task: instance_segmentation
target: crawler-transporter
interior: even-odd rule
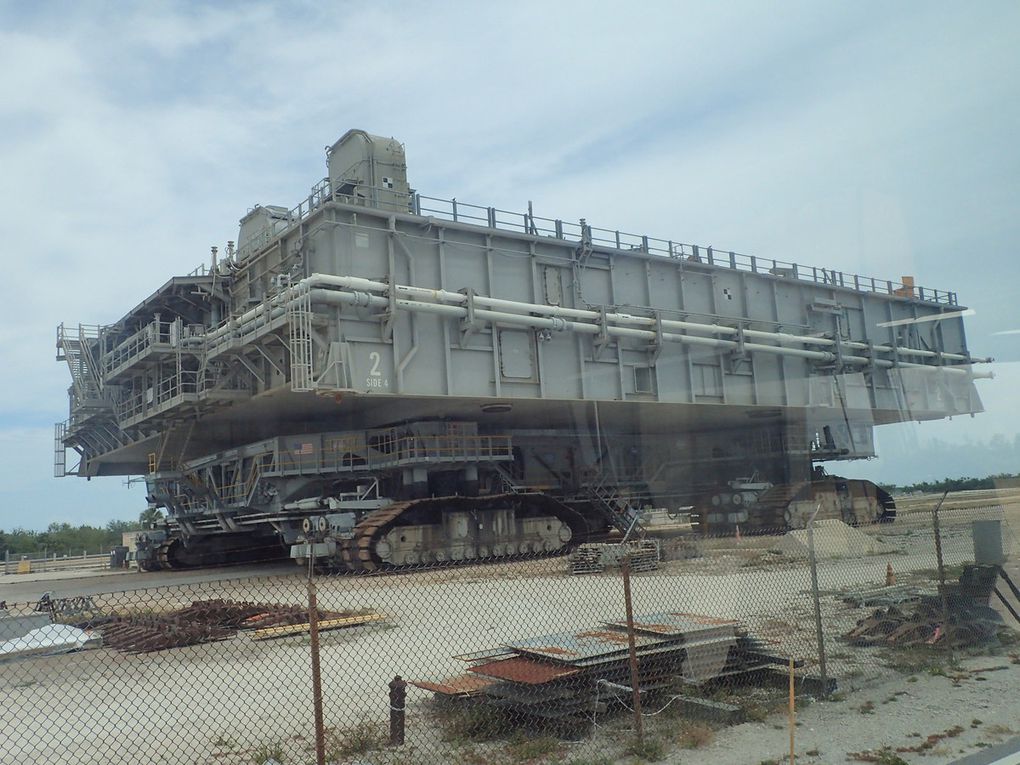
[[[145,475],[149,504],[167,515],[139,544],[138,564],[149,569],[283,557],[354,570],[560,552],[595,536],[641,534],[645,508],[692,508],[698,529],[760,531],[801,526],[812,512],[858,524],[892,518],[893,501],[874,484],[824,475],[819,463],[874,457],[874,426],[973,413],[981,410],[956,293],[917,286],[906,276],[895,282],[536,216],[469,204],[425,196],[409,187],[402,144],[352,129],[327,150],[328,174],[296,208],[256,205],[241,219],[238,239],[190,274],[173,277],[112,325],[58,327],[57,350],[71,371],[70,417],[55,427],[56,475]]]

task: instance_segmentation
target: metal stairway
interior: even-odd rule
[[[515,482],[517,481],[508,470],[498,463],[492,463],[489,467],[499,476],[502,490],[506,494],[516,494],[520,493],[525,488]]]
[[[98,343],[100,329],[98,325],[78,325],[77,332],[67,330],[62,322],[57,329],[57,360],[66,360],[71,375],[77,407],[107,409],[102,399],[102,381],[93,351],[93,346]]]
[[[644,533],[639,521],[641,515],[628,501],[623,498],[618,489],[618,482],[615,478],[615,471],[608,471],[602,470],[595,482],[586,487],[586,494],[596,508],[612,526],[624,534],[624,540],[629,539],[634,532]]]

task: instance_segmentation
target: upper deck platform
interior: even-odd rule
[[[908,276],[897,280],[864,275],[818,265],[807,265],[705,246],[593,226],[582,219],[578,223],[534,215],[533,210],[518,212],[425,195],[414,191],[392,203],[393,193],[390,189],[377,189],[388,196],[374,201],[372,208],[450,222],[484,227],[547,239],[554,239],[581,244],[590,231],[590,244],[593,249],[639,252],[685,262],[803,281],[830,287],[946,306],[958,306],[957,292],[915,285]],[[276,235],[243,243],[237,255],[243,261],[294,229],[326,203],[332,201],[348,204],[363,203],[360,197],[331,190],[329,180],[325,178],[313,187],[308,197],[289,210],[287,226],[277,229]]]

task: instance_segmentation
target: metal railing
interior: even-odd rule
[[[118,420],[123,423],[140,416],[155,414],[184,396],[197,396],[199,390],[198,371],[182,371],[163,378],[151,387],[137,391],[126,396],[117,403],[116,410]]]
[[[531,212],[517,212],[465,203],[455,199],[445,199],[414,194],[414,209],[419,215],[436,217],[451,221],[513,231],[519,233],[580,242],[587,227],[592,246],[625,251],[634,251],[663,256],[695,266],[699,264],[804,281],[861,292],[870,292],[951,305],[957,305],[956,292],[922,287],[909,283],[883,279],[814,266],[802,266],[795,263],[665,239],[590,226],[583,221],[576,223],[536,216]]]
[[[185,332],[183,322],[179,319],[172,321],[152,321],[127,338],[103,356],[102,365],[104,376],[109,377],[125,369],[141,358],[154,351],[168,352],[179,346]]]
[[[24,574],[54,571],[80,570],[110,569],[110,553],[106,553],[73,555],[53,553],[41,556],[37,553],[27,554],[17,554],[8,552],[4,554],[3,565],[3,574]]]
[[[285,225],[268,228],[246,241],[238,250],[238,259],[242,260],[254,254],[305,220],[326,203],[333,201],[364,206],[368,204],[377,209],[419,215],[535,236],[580,242],[587,231],[593,246],[624,251],[634,251],[666,257],[693,265],[699,264],[822,284],[830,287],[895,296],[948,305],[958,305],[956,292],[918,286],[911,283],[884,279],[816,266],[803,266],[796,263],[717,249],[711,247],[586,225],[584,219],[576,223],[536,216],[530,208],[527,212],[512,211],[426,195],[413,191],[405,196],[387,188],[358,186],[376,199],[372,202],[353,194],[343,194],[331,189],[329,179],[325,178],[313,186],[309,195],[289,211]],[[206,272],[204,264],[192,273]]]
[[[346,472],[387,468],[414,463],[435,462],[463,462],[512,459],[511,437],[507,436],[411,435],[395,439],[390,445],[392,449],[385,452],[379,450],[363,437],[358,436],[329,440],[323,449],[305,454],[277,451],[270,465],[264,466],[263,475],[285,475],[289,474]]]

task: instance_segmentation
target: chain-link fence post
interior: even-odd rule
[[[391,746],[399,746],[404,744],[405,736],[406,693],[407,683],[398,674],[389,684],[390,722],[390,737],[389,742]]]
[[[821,684],[820,696],[824,698],[828,696],[828,684],[824,636],[821,613],[820,598],[818,583],[816,551],[814,541],[814,524],[816,516],[820,509],[820,503],[807,521],[807,536],[811,584],[819,668]]]
[[[317,765],[325,765],[325,743],[321,681],[317,597],[316,587],[314,579],[314,568],[315,552],[314,543],[309,541],[309,564],[307,585],[308,589],[308,609],[314,714],[316,757]]]
[[[932,514],[933,529],[938,577],[938,588],[941,602],[942,618],[942,637],[949,651],[953,650],[950,635],[950,622],[948,598],[941,532],[939,520],[939,512],[948,494],[948,489],[933,509]]]
[[[789,659],[788,670],[788,712],[789,746],[790,750],[789,761],[790,765],[795,765],[795,739],[796,717],[795,686],[795,661],[792,655]]]
[[[640,747],[643,743],[643,722],[642,718],[638,662],[636,650],[636,645],[631,592],[630,575],[631,562],[629,553],[622,557],[621,566],[624,589],[628,642],[630,676],[632,689],[633,709],[637,742]]]

